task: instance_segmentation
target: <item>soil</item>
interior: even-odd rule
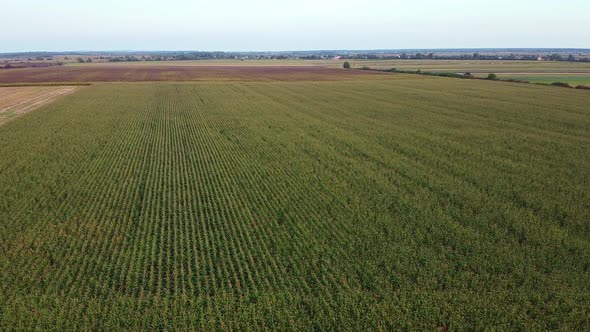
[[[0,83],[36,83],[59,82],[115,82],[120,81],[131,82],[154,81],[187,81],[210,80],[226,80],[263,81],[273,80],[280,81],[333,80],[348,79],[363,76],[375,76],[380,74],[357,70],[346,70],[338,68],[332,68],[305,66],[162,66],[102,66],[66,66],[39,68],[28,68],[4,70],[0,71]]]
[[[14,117],[31,111],[49,103],[59,97],[73,92],[81,87],[67,86],[58,86],[56,87],[0,87],[0,125]]]

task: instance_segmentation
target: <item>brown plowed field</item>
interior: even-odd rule
[[[206,80],[273,81],[301,81],[308,80],[312,81],[323,80],[348,79],[359,77],[381,76],[384,74],[354,70],[346,70],[338,68],[333,68],[302,66],[286,66],[282,67],[274,66],[210,66],[206,67],[194,66],[66,66],[42,68],[32,68],[4,70],[0,72],[0,83],[35,83],[58,82],[114,82],[121,81],[130,82],[153,81],[191,81]]]

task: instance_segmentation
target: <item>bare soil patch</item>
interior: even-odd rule
[[[13,117],[24,114],[48,103],[59,97],[76,91],[79,87],[75,86],[48,86],[38,87],[32,86],[30,87],[0,87],[0,125],[1,125]]]

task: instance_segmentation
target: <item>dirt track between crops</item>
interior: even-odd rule
[[[309,66],[223,66],[127,66],[68,66],[4,70],[0,72],[0,83],[36,83],[59,82],[120,82],[167,81],[232,80],[249,81],[288,81],[349,79],[359,77],[377,76],[379,74],[357,70],[346,70],[338,68],[313,67]]]
[[[31,111],[39,107],[47,104],[59,97],[76,91],[80,87],[66,86],[58,86],[56,87],[0,87],[0,125],[14,117]]]

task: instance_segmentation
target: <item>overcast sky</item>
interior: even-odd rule
[[[523,47],[557,47],[590,48],[590,0],[496,0],[492,1],[468,0],[365,0],[361,1],[309,0],[286,1],[274,0],[213,0],[209,1],[181,0],[98,0],[94,1],[66,0],[47,0],[7,1],[0,5],[0,52],[90,50],[221,50],[229,51],[343,49]]]

